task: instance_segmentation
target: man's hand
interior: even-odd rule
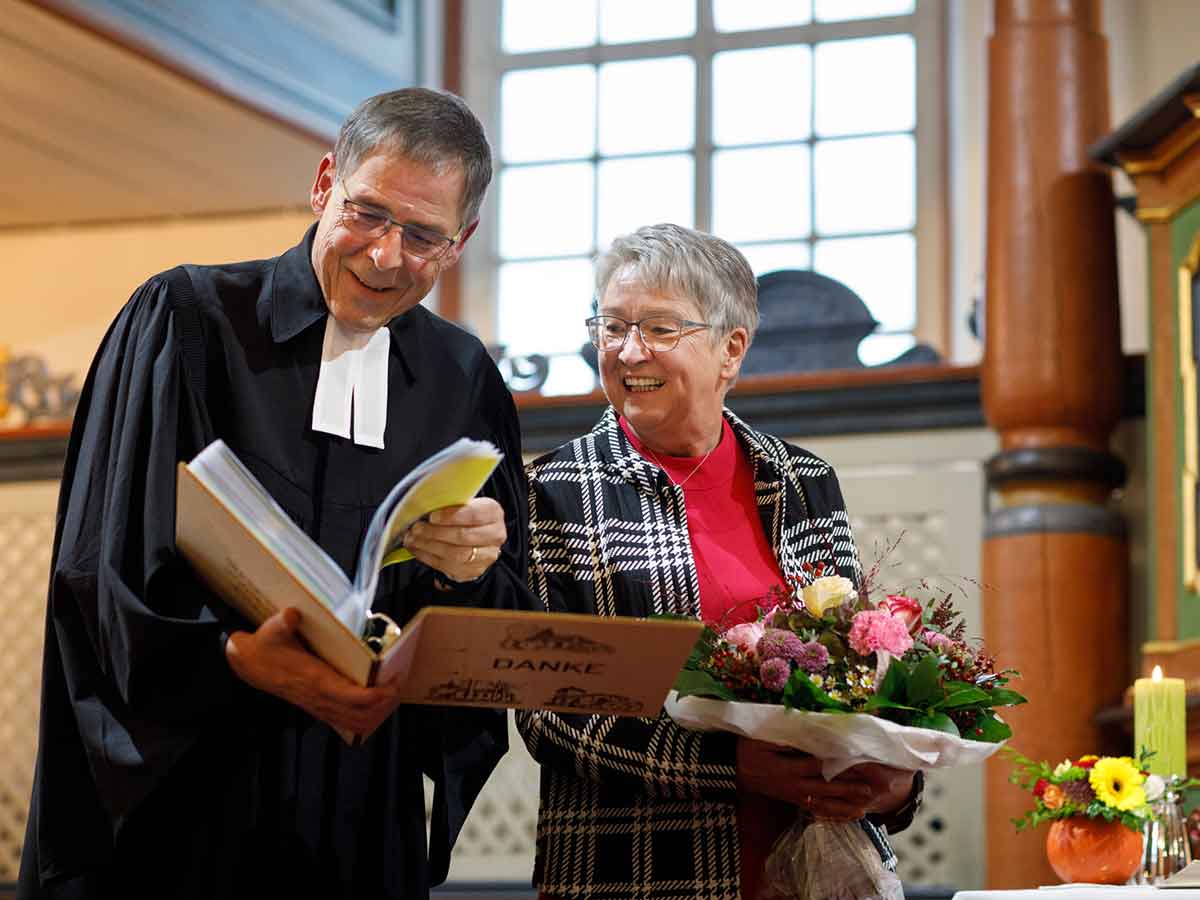
[[[402,541],[414,557],[454,581],[465,582],[478,578],[494,564],[507,537],[503,507],[492,498],[476,497],[463,506],[442,508],[431,513],[427,520],[414,523]]]
[[[314,717],[342,731],[368,736],[389,716],[399,703],[396,689],[398,680],[366,689],[350,681],[315,655],[303,644],[297,631],[301,616],[297,610],[288,608],[270,617],[254,632],[234,632],[226,643],[226,658],[234,674],[253,687],[274,695],[304,710]]]
[[[821,774],[821,760],[808,754],[764,742],[739,737],[737,749],[737,782],[739,789],[784,801],[818,818],[837,821],[854,821],[874,812],[883,813],[892,811],[903,805],[911,789],[913,773],[876,764],[865,764],[854,767],[828,782]]]

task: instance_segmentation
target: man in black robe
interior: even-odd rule
[[[346,121],[334,151],[321,160],[310,200],[319,220],[297,246],[275,259],[181,270],[154,277],[137,290],[111,327],[89,373],[72,432],[59,506],[48,608],[39,755],[18,890],[20,898],[131,897],[422,897],[445,876],[451,847],[475,796],[508,745],[503,711],[398,706],[393,684],[361,689],[309,653],[297,637],[295,610],[273,617],[253,632],[202,586],[174,549],[175,466],[218,437],[226,442],[298,524],[350,573],[369,518],[392,485],[423,459],[462,436],[491,440],[505,457],[479,497],[464,507],[437,511],[405,539],[417,560],[384,570],[374,608],[403,623],[427,602],[524,608],[527,540],[518,425],[511,398],[480,342],[418,305],[472,234],[491,173],[490,149],[478,121],[457,97],[411,88],[367,100]],[[331,374],[347,345],[365,353],[368,335],[378,364]],[[437,784],[427,847],[422,771]],[[345,745],[331,726],[372,735],[360,746]],[[328,376],[324,411],[313,411]]]

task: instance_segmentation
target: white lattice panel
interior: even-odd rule
[[[0,882],[16,880],[23,840],[36,751],[45,603],[58,483],[39,483],[0,486],[0,618],[0,706]]]
[[[514,715],[508,714],[510,749],[495,770],[470,813],[453,851],[448,880],[458,882],[529,882],[533,867],[537,820],[539,771],[537,765],[529,755],[515,726]],[[426,799],[427,821],[433,793],[432,783],[426,778]]]

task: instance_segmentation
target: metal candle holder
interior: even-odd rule
[[[1143,858],[1135,883],[1143,885],[1156,885],[1188,865],[1192,859],[1183,806],[1183,795],[1179,787],[1187,780],[1176,776],[1169,779],[1167,787],[1161,797],[1150,804],[1151,813],[1143,826]]]

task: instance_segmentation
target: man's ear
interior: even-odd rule
[[[310,196],[310,205],[315,214],[322,215],[332,194],[335,182],[336,169],[333,152],[325,153],[319,165]]]
[[[730,380],[736,379],[749,346],[749,338],[747,330],[743,327],[736,327],[723,339],[721,376]]]
[[[443,256],[440,261],[442,270],[451,268],[456,264],[464,249],[467,241],[475,232],[479,224],[479,220],[477,219],[464,229],[459,239]]]

